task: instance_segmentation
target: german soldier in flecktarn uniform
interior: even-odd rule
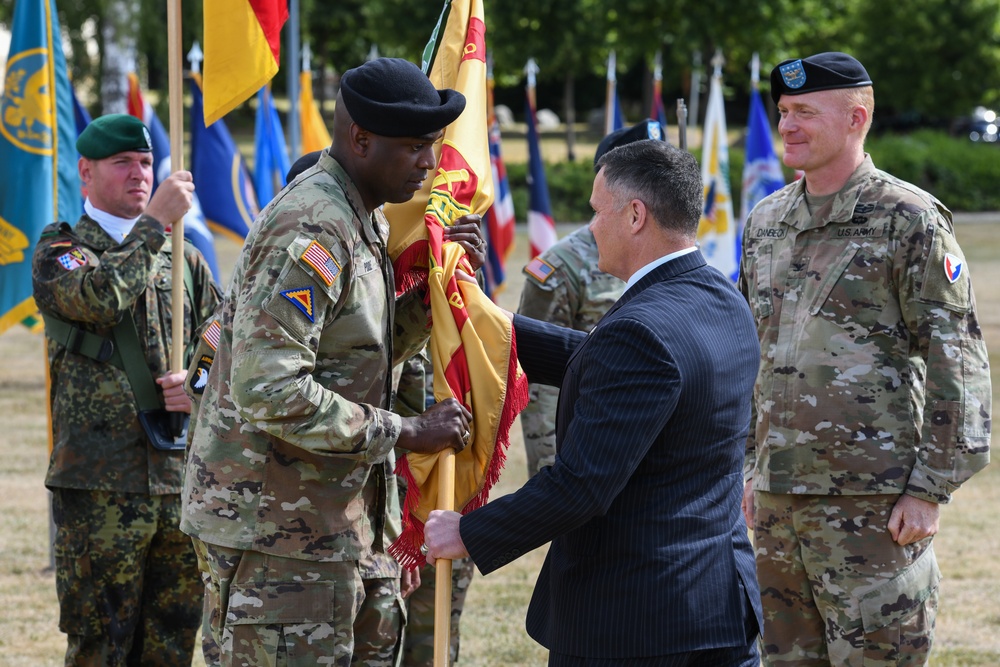
[[[182,317],[189,338],[219,300],[207,263],[189,243],[182,258],[174,258],[166,226],[181,218],[190,207],[194,188],[190,173],[180,170],[164,181],[150,199],[153,180],[151,144],[147,128],[131,115],[107,115],[94,120],[78,138],[79,172],[86,190],[85,215],[73,226],[63,221],[45,227],[33,258],[34,297],[45,321],[50,374],[53,447],[45,483],[53,492],[57,591],[60,604],[60,629],[68,635],[67,665],[190,665],[202,607],[202,590],[191,540],[179,530],[183,445],[170,435],[168,413],[187,414],[191,405],[183,390],[184,372],[169,371],[172,318]],[[185,261],[184,303],[172,303],[172,262]]]

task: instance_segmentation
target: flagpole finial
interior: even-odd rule
[[[607,79],[609,82],[616,81],[616,53],[614,49],[612,49],[609,54],[608,59],[607,75]]]
[[[312,53],[309,44],[309,42],[305,42],[301,50],[302,62],[302,72],[311,72],[311,61]]]
[[[721,76],[721,69],[725,62],[725,58],[724,57],[721,49],[716,49],[715,53],[711,61],[714,68],[713,76]]]
[[[191,71],[194,73],[200,73],[200,64],[204,59],[204,55],[197,40],[195,40],[191,48],[187,54],[187,58],[191,64]]]
[[[379,51],[377,45],[373,43],[370,48],[369,52],[366,58],[366,62],[368,62],[379,58]]]
[[[529,58],[525,67],[524,70],[527,76],[527,84],[529,88],[535,88],[536,82],[536,76],[540,71],[534,58]]]
[[[754,89],[758,88],[760,77],[760,64],[759,55],[756,51],[752,54],[751,65],[751,82]]]

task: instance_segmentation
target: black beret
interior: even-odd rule
[[[631,127],[617,130],[605,136],[597,147],[594,158],[594,166],[596,171],[599,159],[606,153],[612,149],[638,141],[647,139],[666,140],[662,127],[658,121],[648,118]]]
[[[322,150],[318,150],[303,155],[293,163],[288,172],[285,179],[286,183],[290,183],[302,172],[318,163]]]
[[[378,58],[345,72],[341,79],[341,96],[353,121],[370,132],[387,137],[418,137],[440,131],[454,121],[464,111],[466,100],[461,93],[452,89],[437,90],[420,68],[408,61],[396,58]]]
[[[148,129],[138,118],[127,114],[108,114],[94,119],[79,136],[76,142],[77,151],[83,157],[94,160],[104,159],[118,153],[129,151],[144,152],[152,152],[152,144]]]
[[[785,60],[772,70],[770,75],[772,100],[777,103],[781,95],[796,95],[825,90],[871,86],[873,83],[863,65],[852,56],[839,52],[825,52],[797,60]]]

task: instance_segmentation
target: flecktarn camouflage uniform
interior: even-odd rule
[[[140,424],[127,376],[116,357],[103,362],[74,351],[50,337],[47,342],[51,388],[53,447],[45,483],[53,492],[53,514],[57,527],[55,543],[57,590],[60,601],[60,629],[68,635],[67,664],[190,665],[201,609],[202,591],[191,541],[178,530],[183,451],[159,451],[150,444]],[[154,378],[169,373],[172,312],[172,248],[160,222],[143,215],[124,241],[113,240],[95,221],[84,215],[74,228],[64,222],[47,226],[43,232],[33,258],[34,297],[41,311],[98,336],[110,339],[112,327],[131,309],[143,353]],[[219,297],[206,263],[190,244],[185,245],[195,303],[185,294],[183,313],[187,336],[210,314]]]
[[[185,476],[182,529],[197,539],[216,637],[227,661],[284,660],[286,665],[351,664],[352,654],[381,655],[364,664],[393,664],[402,622],[398,590],[386,591],[381,579],[363,579],[362,560],[384,550],[391,453],[400,433],[401,418],[389,411],[391,361],[411,357],[428,339],[427,309],[417,295],[403,296],[393,308],[393,279],[385,248],[388,226],[380,211],[367,215],[359,192],[339,164],[325,152],[316,165],[279,194],[257,218],[244,245],[221,316],[219,341],[200,403]],[[360,630],[373,605],[388,596],[397,609],[391,624],[379,622],[379,637]]]
[[[519,314],[582,331],[590,331],[624,291],[625,282],[598,269],[598,251],[595,239],[588,226],[584,226],[568,235],[532,261],[524,268],[525,282],[518,309]],[[519,415],[527,454],[528,473],[531,477],[543,467],[552,465],[556,454],[555,421],[559,389],[554,387],[531,383],[529,387],[530,403]]]
[[[875,168],[868,156],[842,189],[810,215],[801,180],[765,199],[753,210],[745,231],[741,287],[755,314],[761,346],[761,367],[756,386],[751,434],[748,439],[745,474],[753,479],[756,498],[755,540],[765,616],[764,642],[769,665],[847,664],[868,665],[924,664],[932,642],[939,574],[930,538],[900,548],[885,529],[889,514],[902,493],[940,504],[989,461],[991,393],[988,358],[978,321],[968,267],[955,237],[950,211],[930,195]]]

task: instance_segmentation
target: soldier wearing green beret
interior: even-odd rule
[[[989,362],[977,314],[968,265],[956,239],[951,212],[933,196],[876,168],[863,146],[874,112],[874,84],[862,64],[845,53],[825,53],[782,62],[771,72],[771,94],[778,107],[785,165],[804,172],[804,177],[758,203],[746,223],[739,285],[756,318],[761,352],[745,466],[744,513],[755,534],[758,574],[764,610],[763,654],[767,665],[926,665],[932,644],[940,575],[932,544],[939,522],[939,506],[989,461],[991,394]]]
[[[185,245],[186,285],[183,304],[171,303],[173,253],[166,226],[182,218],[191,205],[194,188],[190,173],[180,170],[162,182],[151,198],[153,151],[146,126],[130,115],[105,115],[94,120],[78,138],[79,172],[87,194],[85,213],[74,226],[62,221],[45,227],[33,258],[34,297],[45,321],[51,386],[52,448],[46,481],[53,494],[57,591],[60,605],[60,629],[68,635],[66,665],[190,665],[202,607],[202,588],[191,540],[179,530],[183,449],[164,450],[162,441],[148,434],[138,416],[146,408],[184,414],[192,409],[182,386],[185,374],[170,372],[171,321],[182,316],[191,345],[195,328],[211,313],[219,298],[207,264],[190,243]]]
[[[398,657],[404,615],[398,566],[385,557],[387,522],[399,513],[391,507],[393,448],[426,452],[463,448],[471,414],[454,399],[434,405],[420,415],[406,418],[390,412],[391,367],[423,347],[429,336],[428,309],[419,293],[395,296],[392,267],[386,252],[388,224],[380,208],[384,203],[409,201],[435,166],[433,144],[465,108],[464,96],[452,90],[438,91],[415,64],[382,57],[343,74],[333,122],[333,144],[274,198],[255,220],[241,252],[223,307],[215,354],[203,388],[187,464],[182,529],[194,537],[206,587],[206,624],[221,653],[221,664],[393,665]],[[457,240],[469,249],[476,234]]]

